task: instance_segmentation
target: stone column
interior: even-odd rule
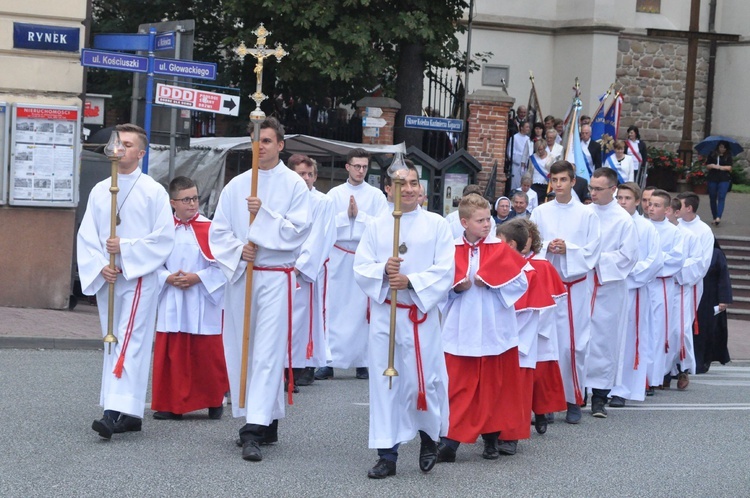
[[[393,137],[396,113],[401,109],[400,103],[393,99],[384,97],[366,97],[356,102],[357,112],[359,116],[364,116],[365,108],[370,107],[380,108],[382,111],[380,118],[386,120],[386,125],[379,129],[379,137],[368,137],[364,135],[364,126],[363,131],[362,143],[367,144],[393,145]]]
[[[478,173],[477,182],[482,188],[486,188],[494,162],[497,159],[497,179],[495,188],[496,196],[500,196],[504,189],[506,178],[504,172],[505,154],[508,124],[508,114],[516,100],[503,91],[485,90],[479,89],[466,96],[469,108],[467,150],[482,166],[482,171]]]

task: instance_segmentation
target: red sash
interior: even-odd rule
[[[667,279],[671,279],[673,277],[669,276],[670,277],[656,277],[662,280],[663,288],[663,297],[664,301],[665,313],[665,353],[667,353],[669,348],[669,344],[668,340],[669,334],[669,304],[667,292]]]
[[[424,377],[419,339],[419,325],[425,321],[427,317],[426,312],[420,320],[418,307],[414,304],[408,305],[396,302],[396,307],[402,309],[407,309],[409,318],[413,325],[413,329],[415,350],[418,386],[417,411],[427,411],[426,390]],[[387,298],[384,303],[391,306],[391,301]]]
[[[471,250],[479,249],[479,262],[476,277],[492,288],[498,288],[510,282],[522,274],[526,261],[519,253],[506,244],[495,239],[487,243],[487,238],[473,245],[464,240],[455,246],[455,262],[454,287],[469,278],[469,255]]]
[[[626,143],[631,152],[633,156],[637,159],[639,168],[642,165],[643,161],[642,157],[637,149],[630,140],[627,140]]]
[[[183,226],[187,229],[189,225],[192,229],[193,233],[199,246],[202,256],[209,261],[214,261],[215,259],[211,252],[209,242],[209,230],[211,225],[211,221],[204,218],[199,220],[200,214],[197,212],[195,216],[186,222],[184,222],[176,217],[174,219],[175,227]]]
[[[142,277],[138,277],[133,299],[131,306],[131,310],[121,350],[113,372],[116,378],[121,378],[124,367],[124,363],[127,349],[131,338],[134,327],[135,316],[137,311],[141,295],[142,281]]]
[[[636,289],[635,304],[635,357],[634,363],[633,370],[637,370],[639,365],[639,327],[640,305],[640,289],[638,288]]]
[[[570,334],[570,349],[572,373],[572,378],[574,385],[574,391],[576,403],[578,405],[583,405],[583,398],[577,373],[575,351],[576,353],[575,338],[575,333],[573,317],[573,311],[571,297],[571,288],[576,284],[587,281],[585,276],[570,282],[563,282],[568,294],[568,314]]]

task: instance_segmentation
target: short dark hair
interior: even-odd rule
[[[684,201],[684,205],[691,207],[693,213],[697,213],[698,208],[700,203],[700,199],[698,195],[693,192],[683,192],[677,195],[677,199]]]
[[[266,129],[271,129],[275,131],[278,143],[284,141],[285,130],[282,124],[274,117],[272,116],[267,118],[261,123],[260,128],[261,130]]]
[[[652,191],[657,190],[657,187],[652,185],[648,185],[650,186],[647,186],[642,189],[642,193],[648,191]]]
[[[174,199],[178,192],[192,188],[197,186],[194,181],[190,178],[185,176],[176,176],[169,184],[168,191],[170,198]]]
[[[641,198],[641,190],[639,186],[634,182],[627,182],[618,185],[618,190],[627,190],[632,192],[636,201],[639,201]]]
[[[308,156],[303,154],[294,154],[288,159],[287,164],[291,169],[295,169],[296,165],[303,164],[309,167],[313,167],[317,175],[317,165],[315,161]]]
[[[533,222],[526,218],[516,218],[510,221],[518,220],[518,222],[523,222],[529,232],[529,236],[532,240],[530,250],[537,254],[541,252],[542,248],[542,237],[537,225]]]
[[[351,150],[347,153],[346,163],[349,164],[352,159],[357,158],[365,158],[369,160],[371,156],[370,152],[362,148],[355,148]]]
[[[565,160],[558,160],[550,166],[550,175],[553,175],[563,173],[568,173],[571,180],[576,177],[575,171],[575,167],[569,162]]]
[[[408,169],[417,172],[417,177],[419,180],[419,172],[414,164],[414,162],[409,159],[404,158],[404,162]],[[383,175],[383,186],[388,186],[392,185],[392,179],[388,173]],[[363,157],[361,156],[354,156],[357,157]]]
[[[483,196],[483,192],[482,188],[478,185],[474,184],[467,184],[463,189],[462,193],[462,197],[473,193],[474,194],[479,194],[477,195]]]
[[[634,125],[630,125],[632,126],[628,127],[627,132],[634,131],[635,133],[636,139],[640,140],[640,136],[638,127]]]
[[[673,197],[670,202],[670,206],[673,210],[677,211],[681,210],[682,206],[681,200],[676,197]]]
[[[123,124],[115,125],[115,129],[118,133],[123,132],[128,132],[136,134],[140,138],[142,146],[142,150],[146,150],[148,147],[148,139],[145,130],[141,127],[137,125],[130,123]]]
[[[654,189],[652,193],[652,197],[650,198],[657,197],[661,197],[665,202],[665,206],[669,206],[671,202],[671,195],[666,191],[662,189]]]
[[[608,167],[596,168],[592,174],[592,178],[596,178],[605,177],[612,186],[617,184],[618,179],[617,174],[614,170]]]
[[[517,251],[521,252],[527,243],[529,236],[529,232],[527,226],[519,219],[513,219],[497,226],[497,236],[502,235],[506,240],[515,242]]]

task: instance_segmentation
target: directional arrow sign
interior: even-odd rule
[[[365,116],[368,117],[378,118],[382,116],[383,113],[382,108],[378,107],[366,107],[365,110]]]
[[[216,79],[217,67],[216,63],[210,63],[190,61],[177,59],[167,59],[155,58],[154,73],[163,75],[178,76],[189,78],[209,79],[212,80]]]
[[[172,85],[167,85],[159,83],[156,91],[155,103],[169,106],[236,116],[239,114],[239,96],[235,96],[186,88]]]
[[[382,118],[366,117],[363,120],[362,126],[365,127],[380,128],[385,127],[387,123],[385,119]]]
[[[87,49],[82,49],[81,58],[81,65],[88,67],[92,67],[133,72],[147,72],[148,66],[148,59],[145,57],[131,55],[127,54]]]

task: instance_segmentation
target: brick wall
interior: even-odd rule
[[[489,180],[493,164],[497,159],[497,166],[498,170],[495,190],[498,196],[504,189],[506,178],[503,172],[504,167],[508,113],[514,103],[514,99],[508,97],[502,98],[485,99],[469,96],[468,142],[467,150],[482,166],[482,171],[478,173],[477,182],[484,189]]]

